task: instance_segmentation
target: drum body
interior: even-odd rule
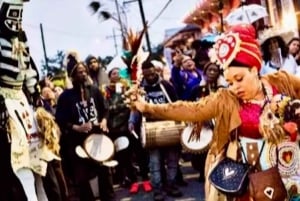
[[[182,122],[168,121],[157,121],[155,122],[147,122],[143,123],[141,133],[141,141],[144,148],[150,148],[165,147],[179,145],[180,143],[180,136],[182,132],[186,125]]]
[[[203,126],[200,132],[200,136],[197,138],[192,136],[193,134],[193,130],[194,126],[191,124],[190,123],[183,131],[180,140],[182,146],[184,151],[195,154],[200,154],[208,150],[210,146],[213,137],[213,133],[212,129],[207,127]]]

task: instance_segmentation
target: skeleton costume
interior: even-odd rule
[[[47,162],[59,157],[57,157],[45,142],[46,137],[39,132],[39,128],[33,108],[30,103],[35,102],[35,97],[39,97],[36,88],[38,81],[38,72],[30,56],[26,40],[25,32],[22,31],[21,26],[23,7],[23,0],[0,0],[0,81],[0,150],[0,158],[6,160],[0,163],[0,185],[1,189],[0,194],[0,200],[25,200],[36,201],[47,200],[42,183],[41,176],[45,176],[47,169]],[[15,196],[20,194],[20,198]],[[12,190],[9,188],[16,188]]]

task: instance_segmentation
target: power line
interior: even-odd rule
[[[159,19],[159,18],[167,8],[172,1],[173,0],[169,0],[164,6],[154,19],[153,19],[151,23],[149,23],[149,26],[151,26],[155,21]]]
[[[72,37],[79,37],[84,38],[99,37],[103,38],[106,36],[102,35],[100,34],[102,33],[96,34],[81,34],[83,33],[79,34],[78,32],[74,33],[75,32],[70,32],[62,30],[56,28],[50,27],[46,25],[45,27],[43,24],[44,30],[47,30],[47,32],[51,32],[57,34],[66,35]],[[38,25],[29,24],[25,23],[27,24],[23,24],[25,25],[25,29],[27,28],[36,29],[40,29]]]

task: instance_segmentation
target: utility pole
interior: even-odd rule
[[[117,12],[118,22],[120,26],[122,38],[123,41],[125,41],[125,38],[124,27],[123,23],[121,19],[119,5],[118,0],[115,0],[115,4]],[[114,33],[114,28],[113,31]]]
[[[115,50],[115,56],[119,55],[118,54],[118,46],[116,38],[120,36],[123,37],[123,35],[116,35],[115,30],[113,27],[113,34],[109,36],[105,37],[108,39],[113,38]]]
[[[128,1],[123,2],[126,3],[130,3],[136,1],[138,1],[141,17],[143,25],[143,27],[145,30],[145,36],[147,47],[148,50],[151,55],[151,45],[149,36],[148,29],[146,22],[144,11],[143,4],[142,5],[142,0],[130,0]]]
[[[48,74],[48,67],[49,69],[48,63],[48,59],[46,51],[45,41],[44,38],[43,27],[41,23],[40,24],[41,38],[42,42],[44,55],[46,69]]]

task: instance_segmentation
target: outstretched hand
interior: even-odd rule
[[[132,87],[127,91],[125,92],[124,96],[126,105],[133,110],[137,110],[141,112],[143,112],[145,111],[145,107],[147,103],[146,102],[144,99],[145,91],[140,88],[136,85]]]

